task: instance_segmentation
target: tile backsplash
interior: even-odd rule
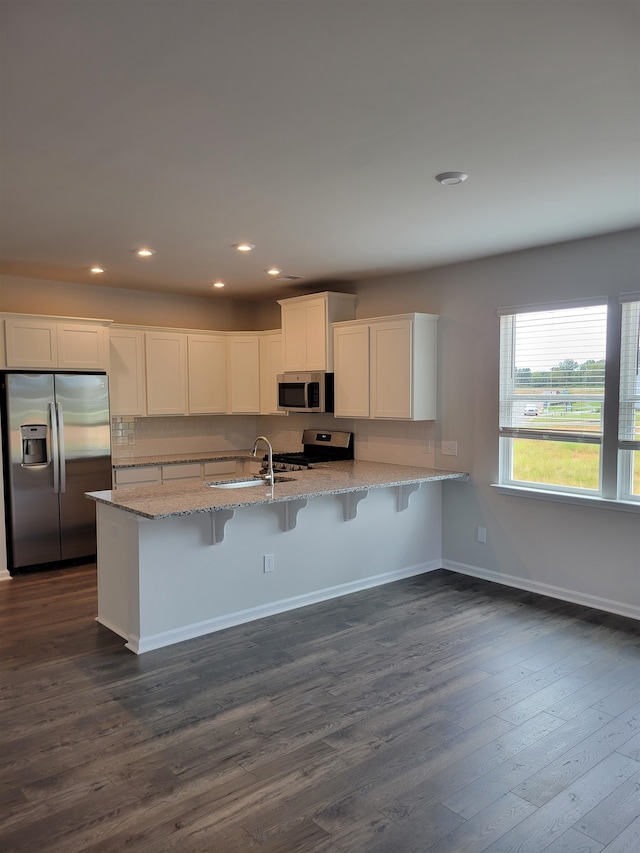
[[[256,418],[249,416],[211,416],[123,417],[111,417],[112,451],[114,459],[122,459],[133,456],[139,457],[148,455],[207,452],[211,451],[245,449],[251,447],[256,436]]]
[[[270,439],[275,450],[288,451],[301,450],[302,431],[306,428],[344,430],[354,433],[356,458],[361,460],[434,467],[436,459],[435,422],[425,422],[337,419],[330,415],[291,414],[287,416],[232,416],[112,417],[112,450],[114,459],[152,455],[250,449],[258,434],[264,434]],[[448,459],[437,467],[454,467],[455,459]]]

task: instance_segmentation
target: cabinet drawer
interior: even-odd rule
[[[122,469],[115,469],[114,474],[114,481],[117,487],[125,485],[133,486],[136,485],[147,485],[155,483],[159,483],[161,479],[160,468],[156,466],[150,466],[146,467],[138,467]]]
[[[236,474],[237,466],[236,460],[223,460],[225,461],[205,462],[203,466],[204,474],[205,479],[215,476],[226,474]]]
[[[189,479],[201,480],[201,463],[195,463],[168,465],[162,467],[162,480],[167,481]]]

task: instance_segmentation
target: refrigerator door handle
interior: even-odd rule
[[[65,446],[64,423],[64,417],[61,403],[56,403],[59,438],[58,436],[59,454],[60,484],[60,493],[66,493],[66,465]]]
[[[49,406],[51,425],[51,450],[53,474],[53,492],[58,495],[60,491],[59,476],[59,456],[58,433],[57,418],[55,405],[52,401]]]

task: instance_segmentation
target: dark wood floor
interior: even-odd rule
[[[96,595],[94,566],[20,577],[0,585],[1,664],[0,773],[0,851],[183,853],[232,853],[251,850],[308,853],[315,851],[473,853],[479,852],[618,853],[640,850],[640,630],[637,622],[442,571],[263,620],[137,657],[123,648],[122,641],[95,622]]]

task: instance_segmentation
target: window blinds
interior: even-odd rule
[[[564,441],[601,442],[604,393],[607,305],[591,303],[537,311],[529,310],[511,314],[501,313],[500,414],[500,431],[503,436],[542,438]]]
[[[619,446],[624,449],[640,450],[640,300],[638,301],[623,301],[622,308],[621,343],[620,386],[619,441]]]

